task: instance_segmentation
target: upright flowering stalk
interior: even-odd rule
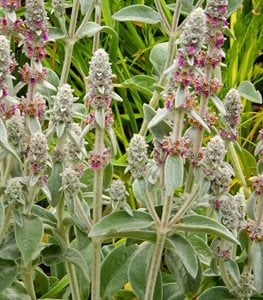
[[[113,121],[110,106],[113,95],[112,73],[108,55],[103,49],[98,49],[93,56],[90,63],[90,69],[88,78],[88,89],[86,97],[87,105],[92,107],[87,120],[89,123],[87,128],[95,128],[95,141],[93,150],[88,153],[89,167],[94,170],[93,206],[93,224],[96,224],[100,220],[102,213],[101,203],[103,188],[103,179],[104,167],[110,162],[110,153],[109,149],[105,148],[104,141],[104,135],[107,130],[108,133]],[[92,291],[91,292],[93,300],[100,300],[100,257],[101,243],[94,238],[93,243],[92,287]]]
[[[5,36],[1,35],[0,36],[0,71],[1,69],[0,78],[0,102],[6,96],[8,95],[8,88],[10,77],[10,60],[11,62],[10,53],[9,42]]]
[[[26,64],[20,71],[21,76],[24,81],[28,83],[27,101],[27,106],[31,105],[36,107],[38,104],[35,96],[36,92],[36,83],[43,82],[45,79],[46,74],[46,70],[42,68],[41,62],[45,56],[46,50],[46,41],[48,40],[47,29],[47,13],[46,13],[43,0],[27,0],[26,3],[25,22],[23,50],[25,54],[31,61],[30,65]],[[37,118],[32,118],[26,117],[26,124],[28,124],[27,129],[31,134],[36,131],[41,131],[41,127],[36,120],[30,121]]]

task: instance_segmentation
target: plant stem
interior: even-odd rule
[[[36,296],[33,281],[33,269],[31,263],[31,261],[28,265],[24,266],[22,271],[23,281],[27,291],[31,299],[31,300],[35,300],[37,299]]]
[[[28,201],[27,206],[25,212],[26,214],[30,214],[31,212],[32,207],[34,203],[36,197],[39,191],[39,187],[35,185],[30,187],[29,186],[28,197],[27,196]]]
[[[65,207],[64,200],[64,196],[62,196],[59,201],[56,207],[56,214],[58,222],[57,223],[57,227],[60,232],[63,236],[65,240],[67,247],[69,244],[68,236],[68,232],[65,228],[64,223],[64,211]],[[72,300],[80,300],[80,293],[77,279],[74,265],[72,263],[66,262],[67,274],[68,272],[70,286],[71,292]],[[72,201],[75,199],[71,199]]]
[[[92,274],[91,297],[92,300],[100,300],[100,262],[101,242],[93,238],[92,243]],[[93,198],[93,226],[101,219],[102,213],[102,205],[103,183],[103,176],[104,172],[103,167],[99,169],[94,171],[94,175]],[[104,149],[104,130],[97,126],[95,133],[95,137],[94,152],[97,154],[101,154]]]
[[[1,228],[0,229],[0,244],[1,242],[4,237],[5,233],[7,230],[9,226],[12,214],[12,209],[13,211],[14,206],[11,202],[5,209],[4,220]]]
[[[245,178],[239,161],[238,158],[233,142],[229,142],[228,145],[228,152],[234,169],[237,176],[240,180],[242,185],[245,187],[247,187],[246,179]]]
[[[157,214],[152,201],[151,200],[152,197],[151,196],[149,193],[148,189],[147,188],[146,194],[145,201],[147,208],[150,213],[151,217],[152,217],[156,224],[160,224],[160,220]]]
[[[225,284],[229,291],[232,287],[232,283],[229,277],[228,272],[226,268],[225,261],[221,259],[219,259],[219,267],[221,276]],[[226,242],[225,240],[221,240],[220,245],[220,249],[224,249],[226,244]]]
[[[178,25],[181,9],[181,2],[177,0],[175,10],[173,17],[172,24],[169,37],[168,46],[168,51],[167,56],[163,70],[161,75],[157,84],[157,86],[162,86],[165,84],[166,76],[165,72],[172,63],[174,58],[175,49],[174,44],[176,40]],[[159,105],[158,104],[160,97],[160,91],[159,91],[155,89],[151,99],[149,103],[151,107],[155,108]],[[146,119],[144,119],[140,130],[140,135],[145,135],[147,131],[147,124]]]
[[[67,262],[66,264],[67,272],[69,276],[69,280],[71,291],[72,300],[79,300],[81,299],[79,290],[78,283],[74,266],[72,263]]]
[[[161,16],[165,26],[168,31],[170,31],[170,25],[163,11],[162,4],[161,6],[160,0],[155,0],[154,3],[155,1],[155,5],[157,9],[157,10]]]
[[[60,86],[66,83],[67,83],[68,78],[71,65],[71,62],[74,45],[75,44],[74,40],[66,40],[65,52],[65,56],[63,64],[63,67],[60,79]]]
[[[259,228],[260,227],[263,220],[263,196],[261,193],[261,195],[257,197],[257,202],[256,215],[257,213],[256,222],[256,228]]]
[[[95,0],[95,21],[99,26],[101,23],[101,4],[102,0]],[[93,39],[93,50],[92,48],[93,53],[99,48],[100,38],[100,32],[96,32]]]
[[[187,199],[180,208],[176,214],[171,220],[169,224],[169,226],[171,226],[177,221],[181,218],[191,205],[192,203],[196,198],[196,197],[198,194],[199,187],[197,186],[195,190],[191,193]]]
[[[87,231],[90,231],[92,227],[92,225],[89,219],[80,202],[80,200],[77,196],[74,200],[76,206],[76,210],[77,210],[80,217],[82,221],[85,225],[87,229]]]
[[[166,196],[165,198],[163,210],[161,223],[159,227],[157,227],[157,236],[155,246],[148,277],[145,296],[144,299],[147,300],[152,300],[154,295],[156,281],[160,267],[161,260],[165,242],[168,230],[169,217],[170,217],[173,199],[173,196]]]
[[[65,49],[65,55],[63,65],[63,67],[60,79],[60,86],[66,83],[68,79],[71,64],[72,56],[73,51],[76,40],[75,37],[75,32],[78,15],[79,9],[79,0],[74,0],[71,14],[70,19],[69,31],[68,35],[65,40],[66,44]]]
[[[85,15],[80,25],[76,31],[75,36],[77,38],[79,38],[79,35],[86,23],[86,21],[87,23],[91,15],[94,8],[94,5],[91,5],[89,9]]]

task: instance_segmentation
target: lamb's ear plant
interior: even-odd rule
[[[2,0],[0,14],[0,286],[0,299],[147,299],[200,299],[261,299],[263,290],[263,143],[262,112],[251,111],[251,103],[262,104],[261,94],[249,80],[254,79],[260,87],[260,66],[255,65],[262,34],[262,18],[257,18],[263,5],[258,1],[228,1],[168,1],[50,0],[20,1]],[[249,32],[257,35],[256,47],[246,44]],[[250,26],[242,27],[243,20]],[[242,52],[245,46],[249,53]]]

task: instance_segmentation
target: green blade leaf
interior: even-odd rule
[[[173,229],[177,231],[178,230],[194,232],[202,232],[209,233],[222,238],[230,241],[234,243],[239,244],[239,242],[238,241],[228,229],[218,222],[208,217],[200,215],[190,215],[182,218],[180,223],[178,224],[173,225]]]
[[[14,282],[2,292],[0,294],[0,300],[5,300],[9,299],[16,300],[22,300],[20,299],[26,300],[30,300],[31,298],[27,293],[26,289],[24,288],[23,284],[22,284],[18,282]]]
[[[216,286],[218,287],[213,287],[207,290],[199,296],[198,300],[223,300],[238,299],[235,297],[231,294],[230,293],[226,287],[220,286]]]
[[[0,276],[0,292],[1,292],[9,286],[13,282],[17,275],[18,271],[18,267],[14,261],[10,260],[5,260],[0,258],[0,271],[1,269]]]
[[[154,84],[156,83],[156,79],[154,77],[146,75],[136,75],[124,81],[121,86],[125,88],[129,88],[137,90],[149,97],[151,97],[154,89]]]
[[[262,293],[263,291],[263,279],[262,281],[263,275],[263,263],[262,265],[263,257],[263,241],[253,241],[251,247],[251,255],[253,272],[255,276],[255,282],[258,293]]]
[[[150,24],[156,24],[160,22],[161,22],[161,18],[159,14],[154,10],[150,7],[145,5],[141,5],[137,4],[139,5],[132,5],[125,7],[117,12],[111,17],[114,19],[120,21],[132,21],[145,23]]]
[[[262,97],[259,91],[256,90],[254,85],[251,82],[247,81],[242,81],[239,86],[237,90],[238,90],[239,94],[246,99],[254,103],[261,104],[262,104]]]
[[[81,29],[78,33],[78,37],[81,38],[86,37],[84,36],[91,37],[93,36],[98,32],[103,28],[101,26],[94,22],[86,22],[84,26],[83,25]]]
[[[65,38],[65,34],[61,29],[54,27],[50,27],[48,30],[48,40],[50,41],[54,41],[56,40]]]
[[[172,130],[171,126],[167,125],[169,124],[163,120],[162,120],[156,125],[151,127],[150,130],[154,137],[155,137],[160,143],[166,134],[167,137]],[[150,105],[146,104],[144,104],[143,107],[144,113],[147,123],[148,123],[153,119],[156,114],[156,112]]]
[[[62,185],[62,178],[60,175],[63,171],[63,167],[62,162],[58,161],[57,161],[53,163],[53,166],[51,175],[49,178],[48,183],[48,187],[50,191],[51,195],[51,204],[54,208],[56,206],[59,201],[61,196],[61,192],[59,191]]]
[[[166,43],[160,43],[155,45],[151,50],[149,59],[153,66],[153,75],[157,76],[159,77],[161,73],[162,73],[164,68],[167,55],[168,51],[168,42],[164,42]]]
[[[139,299],[145,299],[145,294],[148,277],[151,260],[153,252],[153,245],[149,243],[144,243],[139,246],[139,249],[135,253],[130,262],[128,273],[129,282],[131,283],[134,292]],[[162,299],[162,283],[161,272],[159,271],[156,282],[155,286],[155,290],[153,300],[158,300]]]
[[[130,260],[132,255],[138,246],[134,245],[127,247],[125,245],[121,245],[115,248],[111,253],[107,255],[101,267],[101,298],[105,299],[109,298],[121,289],[128,280],[127,271]]]
[[[197,276],[193,277],[189,274],[181,260],[175,252],[170,249],[168,249],[165,253],[165,261],[168,268],[171,273],[172,274],[176,277],[176,281],[178,284],[182,293],[185,295],[193,294],[194,293],[198,290],[201,283],[202,275],[202,269],[200,263],[198,259],[198,269]]]
[[[198,259],[194,249],[193,248],[190,242],[189,242],[182,236],[178,234],[174,234],[168,238],[171,242],[173,244],[173,248],[168,249],[174,252],[178,257],[181,261],[188,273],[194,278],[197,276],[198,270]]]
[[[115,212],[102,218],[93,228],[90,233],[89,237],[107,237],[116,233],[126,233],[132,231],[139,231],[140,229],[144,229],[151,226],[153,223],[153,221],[149,214],[142,212],[135,211],[133,217],[129,215],[124,211],[118,211],[120,212]]]
[[[219,111],[222,115],[226,115],[226,111],[224,105],[221,100],[222,99],[220,99],[215,95],[211,95],[210,98],[215,106],[216,106]]]
[[[182,157],[175,155],[171,155],[166,159],[165,166],[165,171],[164,169],[165,175],[165,186],[166,190],[165,190],[167,195],[173,195],[175,188],[181,187],[183,185],[184,167],[183,161]]]
[[[32,215],[30,216],[23,215],[22,218],[22,226],[17,225],[16,223],[15,230],[15,235],[18,247],[21,252],[23,259],[25,264],[28,264],[32,259],[35,252],[38,248],[42,237],[43,232],[43,228],[42,223],[38,217]]]

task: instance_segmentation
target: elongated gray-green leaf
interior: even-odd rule
[[[190,215],[182,218],[180,223],[178,224],[173,225],[173,229],[176,231],[178,230],[194,232],[200,232],[209,233],[222,238],[230,241],[234,243],[239,244],[239,242],[238,241],[228,229],[218,222],[208,217],[200,215]]]
[[[114,235],[114,233],[126,233],[130,231],[139,231],[140,229],[144,229],[151,226],[153,223],[153,221],[149,214],[142,212],[135,211],[133,217],[129,215],[124,211],[118,211],[120,212],[115,212],[102,218],[93,228],[90,233],[90,237],[106,237],[109,235]]]
[[[139,248],[135,253],[130,262],[128,272],[128,277],[133,289],[134,293],[137,295],[138,299],[145,299],[145,294],[147,283],[149,272],[151,260],[154,246],[148,242],[141,244]],[[153,300],[158,300],[162,299],[162,280],[160,271],[159,270],[155,286],[154,297],[153,295]],[[151,280],[151,278],[148,279]]]
[[[239,94],[246,99],[250,101],[255,103],[262,104],[262,97],[259,91],[255,89],[255,87],[251,82],[247,81],[242,81],[239,86],[238,89]]]
[[[258,292],[259,293],[263,292],[263,279],[262,281],[263,275],[263,241],[253,241],[251,247],[251,255],[253,271],[255,278],[256,288]]]
[[[26,215],[22,216],[22,226],[17,225],[16,223],[15,230],[15,235],[18,247],[21,252],[23,259],[24,263],[27,264],[31,261],[35,252],[38,248],[42,237],[43,232],[43,228],[42,223],[38,217],[31,215],[29,216]]]
[[[145,5],[141,5],[139,4],[137,5],[132,5],[125,7],[117,12],[111,17],[114,19],[120,21],[132,21],[145,23],[152,24],[156,24],[160,22],[161,22],[161,18],[158,12],[157,12],[150,7]]]
[[[101,296],[104,300],[109,298],[121,289],[128,280],[127,270],[132,255],[138,246],[134,245],[127,247],[124,244],[115,248],[106,258],[103,262],[101,269]]]
[[[183,161],[182,157],[175,155],[171,155],[166,159],[165,166],[165,183],[166,193],[167,195],[171,195],[174,193],[174,189],[177,188],[181,187],[183,185],[184,169]]]

